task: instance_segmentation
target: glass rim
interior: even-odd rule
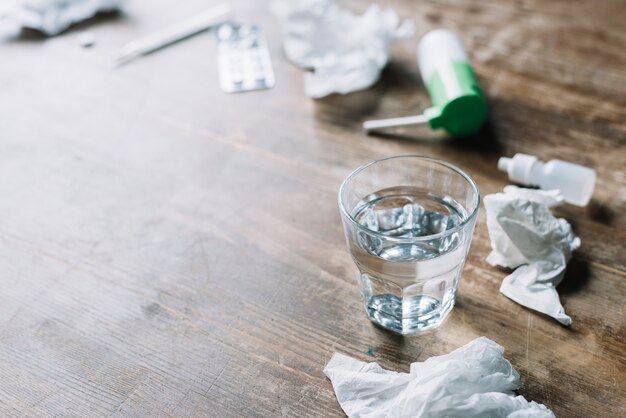
[[[480,191],[476,183],[471,176],[464,171],[453,164],[443,160],[433,157],[417,155],[400,155],[376,159],[362,164],[345,177],[341,184],[338,194],[338,202],[340,209],[342,215],[346,218],[358,229],[377,237],[393,242],[408,243],[418,241],[423,241],[442,238],[446,237],[465,228],[468,224],[476,218],[480,205]],[[356,220],[347,210],[342,197],[343,192],[346,187],[348,182],[355,176],[367,168],[385,160],[413,158],[438,164],[452,170],[463,177],[469,183],[476,193],[475,206],[472,212],[460,223],[451,229],[435,234],[417,237],[404,238],[402,237],[392,237],[370,229],[359,223]]]

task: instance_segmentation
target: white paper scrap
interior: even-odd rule
[[[376,363],[365,363],[336,352],[323,371],[331,381],[340,405],[349,418],[404,417],[437,418],[441,417],[468,418],[554,418],[554,414],[542,404],[526,400],[523,396],[516,396],[513,391],[522,387],[519,374],[503,356],[504,348],[485,337],[481,337],[448,354],[431,358],[423,362],[412,363],[408,374],[385,370]]]
[[[7,12],[7,17],[15,22],[21,27],[37,30],[48,36],[54,36],[66,30],[70,25],[90,18],[94,16],[99,12],[111,12],[120,10],[126,0],[20,0],[17,5]]]
[[[284,48],[287,56],[293,63],[304,69],[312,70],[305,75],[305,91],[308,96],[318,98],[334,93],[344,94],[368,88],[376,82],[389,59],[390,47],[393,40],[411,36],[414,32],[414,24],[409,21],[401,22],[394,10],[383,10],[377,5],[370,6],[361,17],[337,5],[331,0],[277,0],[272,5],[272,11],[282,22]]]
[[[484,200],[487,214],[487,225],[491,241],[492,251],[487,258],[487,263],[517,270],[504,279],[500,289],[501,293],[520,304],[553,317],[564,325],[571,325],[571,319],[565,312],[555,287],[562,281],[567,263],[570,259],[573,251],[580,247],[581,241],[574,234],[570,225],[566,220],[554,218],[549,208],[562,204],[563,200],[558,191],[545,191],[506,186],[504,192],[485,196]]]

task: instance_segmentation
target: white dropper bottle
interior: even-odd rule
[[[538,160],[535,156],[518,153],[513,158],[501,157],[498,162],[498,169],[507,172],[510,180],[528,186],[538,186],[544,190],[559,189],[566,202],[579,206],[586,206],[593,193],[596,177],[595,170],[560,160],[552,160],[546,163]]]

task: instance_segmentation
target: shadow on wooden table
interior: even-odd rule
[[[400,63],[391,61],[385,68],[382,73],[379,81],[369,88],[347,94],[334,94],[315,100],[315,115],[317,120],[326,123],[330,123],[337,126],[361,129],[362,121],[370,119],[378,119],[396,116],[405,116],[418,113],[430,105],[428,98],[416,69],[409,68],[406,63]],[[394,102],[400,101],[403,105],[402,109],[387,109],[385,98],[394,98]]]
[[[557,290],[560,295],[575,293],[583,290],[588,282],[590,275],[590,269],[587,261],[577,257],[573,257],[567,266],[563,281],[557,286]]]
[[[603,225],[610,226],[618,226],[624,224],[623,211],[593,197],[586,207],[579,207],[572,205],[564,205],[553,209],[557,216],[565,218],[571,224],[575,231],[579,229],[578,219],[588,219]]]
[[[616,219],[616,212],[607,205],[593,198],[589,203],[587,209],[589,215],[591,219],[595,221],[604,225],[612,225]]]

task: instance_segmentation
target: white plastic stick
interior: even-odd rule
[[[425,114],[412,116],[386,119],[379,120],[375,120],[367,121],[363,123],[363,127],[366,131],[370,131],[375,130],[393,127],[397,127],[424,124],[428,123],[429,118]]]
[[[171,27],[143,38],[132,41],[124,46],[116,55],[115,60],[116,64],[120,65],[140,56],[145,55],[202,32],[210,28],[226,21],[230,16],[232,10],[230,3],[223,3],[198,14],[193,17]]]

